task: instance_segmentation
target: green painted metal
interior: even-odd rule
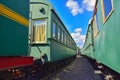
[[[108,20],[104,23],[103,24],[102,9],[101,4],[101,0],[98,0],[97,6],[98,16],[98,23],[100,27],[100,31],[98,35],[97,35],[95,39],[94,37],[94,49],[95,49],[93,53],[92,51],[92,56],[90,56],[94,59],[95,59],[100,62],[112,69],[119,73],[120,73],[120,61],[119,63],[120,59],[120,37],[119,39],[120,31],[120,25],[119,18],[120,16],[119,11],[119,7],[120,1],[115,0],[111,0],[113,1],[114,10],[110,16],[109,16]],[[90,43],[86,43],[84,44],[88,44]],[[84,49],[83,52],[84,54]]]
[[[75,55],[76,51],[77,50],[74,50],[70,48],[69,48],[66,46],[54,40],[51,40],[51,60],[54,61],[66,58],[70,57]]]
[[[0,56],[16,56],[27,55],[28,53],[28,26],[25,26],[7,17],[0,15],[0,38],[1,36],[0,41]],[[0,3],[1,4],[7,7],[15,12],[20,15],[28,19],[29,17],[29,0],[11,1],[13,0],[7,1],[9,0],[1,0]]]
[[[45,0],[30,0],[30,6],[31,18],[31,22],[29,23],[32,23],[32,19],[33,20],[45,19],[47,23],[46,22],[46,42],[44,43],[33,45],[31,45],[31,49],[30,56],[32,56],[36,59],[41,58],[42,53],[43,54],[47,54],[48,60],[46,61],[50,61],[50,43],[47,39],[48,38],[50,37],[51,31],[50,33],[50,28],[51,24],[50,21],[51,15],[50,17],[51,6],[50,8],[51,5]],[[40,8],[41,10],[43,8],[45,12],[44,13],[40,12]],[[30,35],[32,35],[32,31],[30,30],[31,31]],[[31,27],[30,28],[33,26],[31,24]]]
[[[76,49],[77,48],[73,49],[70,47],[69,47],[58,41],[53,39],[52,36],[52,22],[54,21],[58,22],[56,23],[59,24],[60,28],[64,30],[65,32],[66,30],[66,33],[70,35],[69,33],[60,19],[54,10],[51,4],[46,0],[31,0],[30,3],[31,3],[30,6],[30,11],[32,15],[31,14],[32,19],[31,17],[31,22],[32,24],[32,20],[39,19],[45,19],[47,23],[46,26],[47,24],[46,29],[46,42],[44,43],[35,44],[31,44],[31,50],[30,55],[36,58],[40,58],[42,54],[46,54],[47,56],[47,61],[53,61],[51,62],[55,61],[70,57],[76,55]],[[40,12],[40,8],[41,9],[43,8],[45,12],[44,13]],[[32,32],[29,34],[32,35]]]
[[[119,12],[119,8],[118,8],[120,1],[113,0],[114,10],[110,17],[109,18],[106,22],[106,23],[103,24],[101,19],[100,18],[101,17],[102,17],[101,11],[99,10],[101,10],[100,5],[101,7],[100,2],[101,1],[98,1],[98,5],[96,5],[100,8],[98,9],[99,13],[99,19],[100,24],[99,24],[101,28],[100,34],[96,37],[100,37],[99,36],[101,37],[97,40],[99,41],[98,45],[95,46],[98,46],[101,50],[99,54],[101,54],[99,58],[100,61],[111,68],[120,73],[120,67],[119,67],[120,65],[119,60],[120,62],[120,57],[119,59],[120,53],[120,49],[119,51],[120,45],[120,40],[119,42],[120,38],[119,37],[120,33],[119,28],[120,24],[119,19],[120,15]]]
[[[29,16],[29,0],[22,0],[18,1],[8,0],[10,1],[6,0],[1,0],[0,3],[4,5],[9,8],[18,13],[24,17],[26,17],[28,20]]]
[[[36,59],[40,59],[42,55],[46,54],[47,56],[46,55],[47,59],[46,61],[50,61],[50,46],[47,44],[42,44],[44,45],[39,44],[37,45],[32,45],[31,50],[30,56],[33,56],[35,60]]]

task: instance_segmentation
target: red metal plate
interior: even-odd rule
[[[0,57],[0,71],[2,69],[6,69],[11,68],[23,66],[32,65],[34,63],[33,58],[34,57]]]

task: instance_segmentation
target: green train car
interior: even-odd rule
[[[15,78],[20,77],[20,75],[24,75],[23,71],[25,72],[24,68],[34,64],[33,57],[28,56],[29,46],[28,47],[28,42],[29,24],[29,0],[0,0],[0,80],[15,80]],[[17,73],[20,73],[19,76]],[[23,80],[22,78],[21,80]]]
[[[88,27],[88,29],[86,37],[85,43],[82,49],[82,54],[91,57],[91,58],[96,60],[101,63],[113,70],[119,74],[120,74],[120,61],[119,63],[120,59],[120,37],[119,39],[120,33],[120,25],[119,18],[120,16],[119,11],[119,7],[120,1],[116,0],[96,0],[96,2],[94,10],[94,14],[90,24]]]
[[[46,57],[45,61],[50,62],[52,62],[60,60],[67,58],[72,57],[76,55],[76,44],[68,31],[59,17],[55,11],[50,3],[46,0],[31,0],[30,3],[30,15],[31,19],[30,20],[31,24],[30,31],[29,36],[30,34],[30,39],[29,43],[31,48],[30,52],[30,56],[34,56],[35,59],[39,59],[44,53],[46,56]]]
[[[0,37],[1,35],[0,42],[0,56],[16,56],[27,55],[28,53],[28,39],[29,23],[29,0],[12,1],[10,0],[11,1],[5,0],[1,0],[0,3]],[[13,5],[13,3],[15,4],[17,5]],[[21,6],[22,5],[24,6]]]
[[[91,52],[92,54],[94,49],[93,44],[94,46],[93,41],[93,29],[91,23],[90,25],[89,23],[88,28],[85,41],[84,46],[81,50],[82,54],[86,55],[90,57],[92,56]]]
[[[1,35],[0,42],[0,80],[37,80],[38,77],[40,79],[48,73],[51,72],[57,68],[64,65],[68,63],[75,58],[76,54],[76,44],[68,31],[54,10],[51,4],[46,0],[30,0],[32,1],[26,0],[22,0],[18,1],[18,0],[4,0],[0,1],[0,37]]]

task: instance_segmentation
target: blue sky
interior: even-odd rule
[[[85,39],[85,37],[89,21],[92,18],[94,6],[95,0],[49,0],[52,4],[59,17],[60,17],[63,23],[65,24],[66,28],[67,28],[74,39],[78,46],[82,47],[84,43]]]

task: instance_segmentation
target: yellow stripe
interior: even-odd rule
[[[23,25],[28,27],[29,25],[29,21],[25,18],[12,10],[8,8],[1,4],[0,5],[0,15],[6,16],[7,17]]]

